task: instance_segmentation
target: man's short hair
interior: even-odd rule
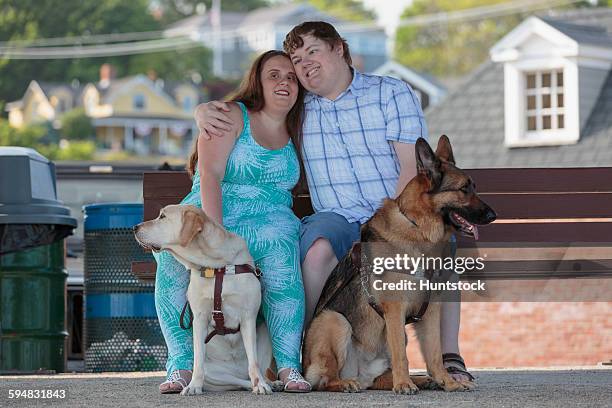
[[[341,44],[343,48],[343,53],[344,59],[349,66],[352,65],[352,60],[349,49],[349,46],[345,39],[341,37],[334,27],[334,26],[326,22],[320,21],[308,21],[300,24],[296,26],[287,34],[283,43],[283,47],[286,53],[290,54],[299,48],[303,46],[304,42],[302,36],[310,35],[327,43],[332,49],[338,45]]]

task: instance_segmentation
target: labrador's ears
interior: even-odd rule
[[[188,210],[183,212],[182,217],[182,225],[179,237],[179,242],[181,246],[185,247],[190,244],[197,234],[203,231],[204,224],[204,220],[202,215],[192,210]]]

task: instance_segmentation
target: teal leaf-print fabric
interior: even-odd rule
[[[270,332],[277,367],[282,368],[290,367],[300,369],[300,349],[304,318],[304,293],[299,260],[299,221],[291,209],[292,201],[291,190],[299,179],[299,163],[295,149],[291,141],[281,149],[271,150],[259,145],[252,135],[248,113],[243,104],[239,104],[243,112],[244,127],[228,159],[225,174],[221,184],[223,207],[223,223],[225,228],[244,238],[255,261],[262,271],[262,311]],[[167,374],[178,369],[191,369],[193,364],[193,350],[191,330],[182,330],[179,325],[179,316],[186,299],[189,274],[168,252],[156,253],[157,269],[155,298],[158,317],[168,348]],[[196,171],[191,191],[181,203],[201,206],[200,176]]]

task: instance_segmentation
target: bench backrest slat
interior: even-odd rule
[[[612,241],[612,168],[531,169],[476,169],[467,171],[474,180],[481,197],[498,213],[498,220],[491,225],[480,227],[480,238],[478,242],[459,236],[460,248],[469,248],[475,245],[489,250],[496,248],[506,255],[513,250],[535,248],[537,255],[522,263],[520,257],[496,265],[500,267],[486,272],[502,276],[515,273],[512,262],[527,275],[536,277],[549,272],[558,277],[573,276],[571,271],[563,272],[557,262],[544,262],[549,245],[560,250],[582,242],[583,254]],[[179,203],[191,189],[191,181],[186,172],[152,172],[143,174],[144,220],[156,218],[165,205]],[[583,255],[578,255],[576,264],[568,263],[568,268],[580,266],[578,274],[599,273],[609,265],[609,255],[592,258],[588,262],[580,259]],[[294,211],[299,218],[313,212],[308,194],[301,194],[294,198]],[[151,273],[151,267],[137,265],[135,270],[142,269],[141,274]],[[590,267],[591,261],[598,262],[600,266]],[[565,256],[558,256],[560,262]]]
[[[478,192],[499,193],[576,192],[612,192],[612,167],[599,167],[597,168],[515,168],[493,169],[472,169],[466,170],[476,183]]]
[[[612,168],[576,168],[572,169],[476,169],[467,171],[475,181],[483,199],[495,209],[498,214],[498,221],[492,225],[480,228],[481,241],[488,242],[536,241],[543,242],[600,242],[611,241],[612,235]],[[166,205],[179,203],[191,188],[191,181],[186,172],[152,172],[143,174],[144,220],[156,218],[160,209]],[[313,212],[308,195],[302,194],[294,199],[294,210],[300,218]]]

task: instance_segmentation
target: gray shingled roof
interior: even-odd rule
[[[45,94],[48,99],[57,89],[61,89],[70,92],[73,98],[73,104],[76,105],[80,103],[81,94],[85,86],[79,85],[74,87],[67,83],[43,82],[37,81],[39,85]]]
[[[555,20],[568,22],[576,24],[595,26],[603,27],[607,28],[608,32],[612,32],[612,8],[578,8],[580,9],[550,10],[537,15],[543,18],[550,18]]]
[[[610,47],[612,43],[612,36],[606,31],[606,27],[586,25],[582,25],[560,21],[549,18],[542,18],[542,20],[556,29],[579,43],[597,45],[608,47]]]
[[[560,167],[579,167],[612,166],[612,71],[609,72],[593,110],[581,133],[579,142],[574,145],[515,148],[504,147],[504,76],[502,64],[488,61],[475,70],[459,87],[440,104],[430,109],[426,114],[431,142],[434,146],[440,134],[447,134],[451,140],[458,164],[465,168]],[[585,12],[580,17],[586,18]]]

